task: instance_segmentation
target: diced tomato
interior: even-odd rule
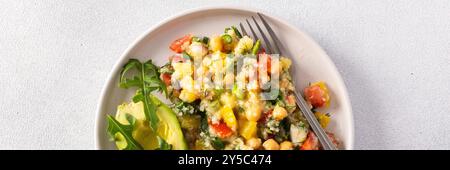
[[[160,75],[160,77],[166,85],[167,86],[171,85],[171,75],[167,73],[164,73]]]
[[[319,149],[319,145],[318,140],[314,133],[310,131],[308,134],[306,139],[300,148],[300,150],[317,150]]]
[[[189,34],[185,36],[176,40],[173,42],[171,44],[169,48],[173,51],[177,53],[180,53],[184,51],[183,46],[186,47],[189,45],[193,36],[190,34]]]
[[[233,132],[231,128],[230,128],[222,121],[218,122],[220,123],[214,124],[210,121],[208,121],[208,122],[212,129],[218,136],[218,137],[222,138],[226,138],[232,135]]]
[[[316,107],[328,106],[329,104],[329,96],[328,91],[324,83],[322,82],[318,82],[320,83],[315,83],[308,87],[304,89],[304,94],[306,98],[306,99],[313,107],[318,108]]]
[[[269,109],[271,110],[266,110],[268,111],[263,112],[263,116],[257,121],[260,123],[264,123],[271,117],[273,109]]]

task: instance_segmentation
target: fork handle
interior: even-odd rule
[[[308,106],[306,102],[300,94],[296,91],[295,92],[296,102],[299,107],[301,111],[304,115],[308,122],[310,124],[313,131],[317,136],[324,150],[337,150],[336,146],[335,146],[319,123],[310,109],[308,109]]]

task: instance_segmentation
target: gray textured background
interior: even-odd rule
[[[334,1],[320,0],[284,1],[185,1],[176,0],[158,1],[102,1],[98,0],[90,1],[54,0],[36,1],[0,0],[0,114],[0,149],[95,149],[94,137],[96,105],[102,88],[113,65],[129,44],[150,27],[165,18],[186,9],[209,5],[228,5],[232,4],[262,9],[288,21],[311,35],[327,52],[336,64],[346,83],[352,103],[355,121],[355,149],[450,149],[450,28],[450,2],[445,0],[436,1],[420,0],[381,0],[377,1],[361,0]]]

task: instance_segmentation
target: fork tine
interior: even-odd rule
[[[257,14],[263,23],[263,24],[268,32],[272,38],[272,39],[274,42],[274,47],[275,47],[277,52],[281,55],[281,52],[285,52],[280,40],[278,38],[271,27],[270,26],[266,21],[262,15],[258,12],[257,13]]]
[[[259,39],[257,35],[251,25],[247,19],[246,20],[246,21],[253,35],[254,40],[255,39]]]
[[[309,110],[305,100],[303,98],[296,90],[295,92],[296,102],[300,109],[303,114],[310,124],[313,131],[316,135],[322,146],[325,150],[336,150],[336,148],[328,136],[315,117],[313,113]],[[271,39],[273,40],[274,46],[267,44],[268,45],[272,47],[281,55],[282,49],[284,53],[285,52],[281,42],[275,34],[271,27],[269,25],[264,18],[260,13],[257,13],[257,14],[261,20],[263,22],[264,26],[268,32]],[[269,43],[263,32],[261,30],[259,26],[253,16],[252,17],[253,19],[266,43]]]
[[[270,54],[271,54],[273,50],[272,51],[272,46],[270,42],[267,38],[259,25],[254,17],[252,15],[252,18],[260,33],[264,41],[264,44],[266,44],[266,49],[267,47],[266,51]]]
[[[239,23],[240,28],[242,33],[243,33],[243,36],[247,36],[248,35],[245,29],[244,28],[242,23]]]
[[[257,40],[259,39],[256,33],[248,20],[247,18],[246,20],[247,24],[249,27],[253,35],[253,37],[256,41]],[[261,43],[261,47],[262,46],[266,49],[268,49],[265,43]]]

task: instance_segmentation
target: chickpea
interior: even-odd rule
[[[261,115],[262,110],[261,109],[261,108],[257,106],[255,106],[248,108],[248,109],[245,113],[247,120],[252,121],[258,121]]]
[[[280,121],[280,120],[284,119],[287,115],[287,112],[285,108],[281,107],[278,105],[276,105],[272,113],[272,115],[275,119]]]
[[[263,146],[266,151],[267,150],[279,150],[280,148],[279,144],[273,139],[269,139],[267,140],[263,143]]]
[[[259,149],[261,147],[261,143],[262,143],[260,138],[252,138],[246,141],[246,145],[253,148],[254,149]]]
[[[212,51],[216,52],[217,51],[221,51],[223,48],[222,38],[219,36],[214,36],[209,42],[209,47]]]
[[[280,150],[292,150],[293,149],[293,145],[292,142],[286,141],[285,141],[281,143],[280,146]]]

